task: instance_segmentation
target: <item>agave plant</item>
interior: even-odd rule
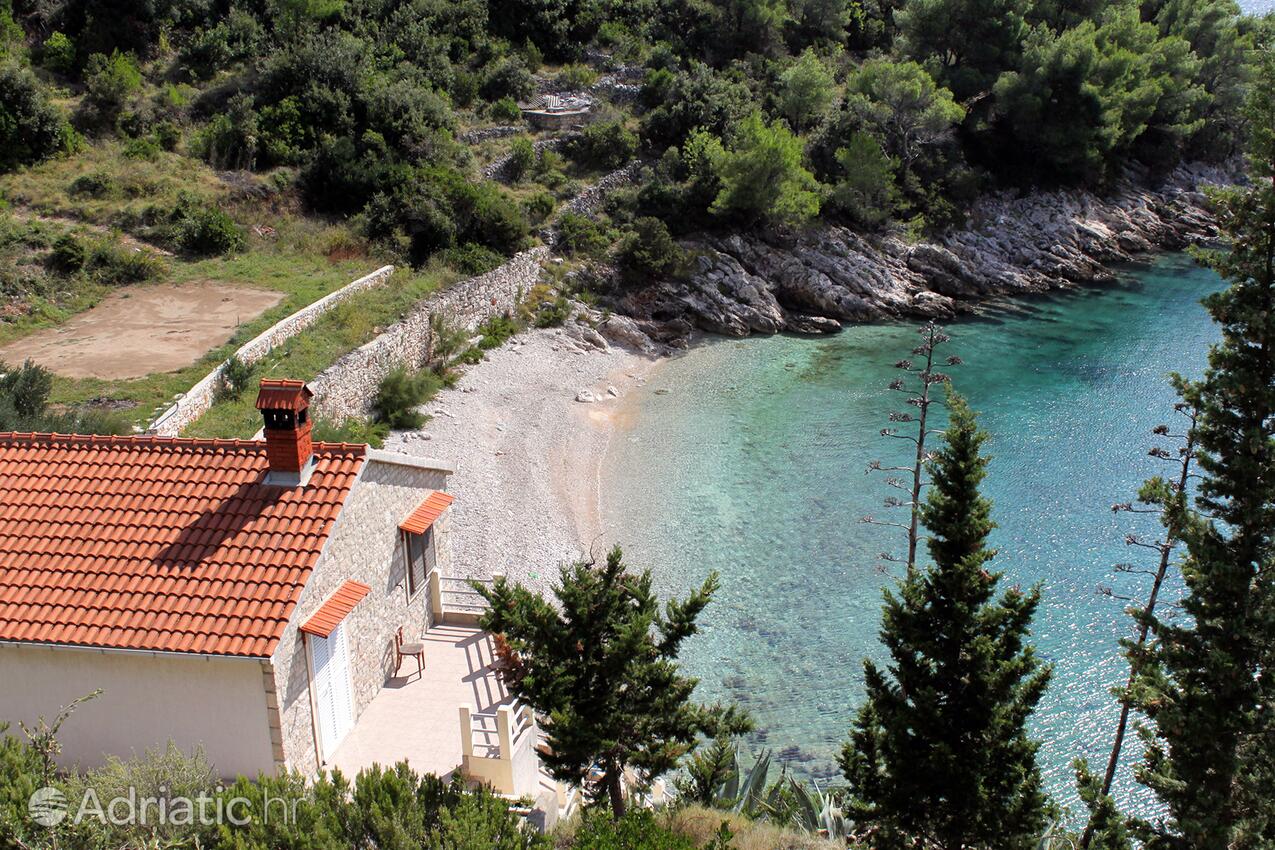
[[[833,794],[822,791],[817,785],[807,786],[783,770],[776,782],[768,784],[773,753],[765,749],[746,772],[742,767],[736,742],[729,740],[716,740],[693,757],[686,765],[686,775],[674,781],[674,785],[683,800],[734,812],[756,820],[766,820],[836,839],[848,839],[851,834],[851,825],[838,806]]]

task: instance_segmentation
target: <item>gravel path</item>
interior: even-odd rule
[[[575,338],[560,328],[525,333],[469,368],[454,388],[443,392],[423,410],[432,417],[421,431],[393,433],[386,443],[386,449],[453,462],[456,470],[447,487],[456,498],[449,521],[454,574],[484,579],[497,572],[542,591],[557,577],[557,565],[577,559],[590,550],[601,556],[610,543],[601,529],[598,508],[599,470],[614,430],[625,427],[625,391],[642,382],[657,359],[617,345],[601,348]],[[586,393],[596,397],[595,401],[576,401]]]

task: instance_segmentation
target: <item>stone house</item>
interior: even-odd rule
[[[174,742],[188,752],[199,745],[224,777],[294,769],[309,775],[325,764],[397,667],[396,636],[416,642],[432,624],[430,589],[449,562],[447,465],[358,445],[311,442],[310,391],[299,381],[263,381],[257,403],[265,424],[264,441],[0,433],[0,723],[32,722],[99,688],[100,695],[79,706],[59,733],[65,765],[97,766],[109,755],[125,757]]]

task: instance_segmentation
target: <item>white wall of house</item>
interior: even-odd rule
[[[288,767],[312,775],[320,766],[311,700],[305,641],[299,628],[346,579],[366,583],[372,590],[345,619],[343,626],[348,642],[353,710],[355,721],[393,672],[395,631],[402,625],[406,641],[416,640],[429,626],[428,592],[423,586],[411,599],[407,598],[405,559],[398,525],[433,490],[444,490],[451,469],[444,463],[372,451],[339,516],[322,555],[306,585],[272,659],[277,688],[284,755]],[[449,572],[446,515],[434,526],[438,568]],[[414,672],[413,660],[404,662]],[[333,754],[323,752],[325,762]]]
[[[51,723],[64,705],[100,687],[103,694],[79,706],[59,731],[63,766],[97,767],[111,754],[123,757],[165,747],[170,739],[188,753],[201,744],[209,760],[223,777],[273,772],[274,764],[262,667],[258,660],[190,657],[174,655],[0,644],[0,722],[11,723],[10,733],[17,733],[18,720],[31,724],[41,715]]]

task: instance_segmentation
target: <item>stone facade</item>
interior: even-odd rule
[[[520,300],[538,282],[541,264],[548,255],[548,248],[541,246],[521,253],[491,272],[459,282],[422,302],[402,320],[368,343],[343,357],[308,383],[313,394],[312,414],[334,422],[365,415],[382,378],[398,365],[419,369],[430,359],[433,347],[432,318],[439,315],[451,327],[471,330],[494,316],[512,312]]]
[[[262,359],[277,346],[309,327],[324,314],[351,296],[384,282],[393,272],[394,266],[387,265],[335,291],[287,317],[242,346],[235,355],[242,363],[251,364]],[[198,382],[150,425],[148,432],[165,436],[177,436],[212,406],[225,364],[223,363]]]
[[[342,621],[349,647],[355,721],[394,672],[394,638],[401,625],[405,640],[415,640],[431,626],[426,580],[409,600],[406,582],[406,562],[398,524],[423,500],[429,490],[444,490],[450,469],[444,464],[370,449],[368,459],[341,512],[327,544],[302,593],[285,632],[271,660],[282,750],[287,767],[311,776],[321,765],[311,700],[310,677],[305,639],[299,628],[345,580],[355,580],[371,586],[371,590]],[[446,512],[433,527],[437,569],[446,574],[451,561]]]

